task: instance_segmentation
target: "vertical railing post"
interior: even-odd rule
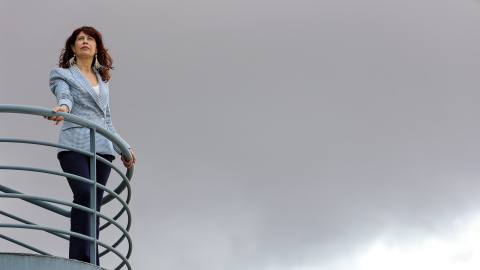
[[[97,205],[96,199],[97,195],[96,194],[97,189],[96,184],[97,186],[96,175],[96,145],[95,141],[96,133],[96,129],[91,127],[90,132],[90,150],[93,155],[90,159],[90,179],[94,182],[91,186],[90,193],[90,208],[94,211],[90,215],[90,235],[93,239],[93,242],[90,242],[90,263],[95,264],[97,263],[96,252],[97,254],[97,245],[96,218],[97,214],[96,203]]]

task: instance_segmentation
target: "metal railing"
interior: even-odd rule
[[[95,149],[95,136],[97,132],[114,143],[119,147],[127,160],[133,159],[126,145],[108,130],[92,122],[70,114],[62,112],[53,113],[51,109],[19,105],[0,104],[0,113],[6,113],[36,115],[49,117],[54,116],[63,116],[65,120],[90,129],[90,152],[50,142],[26,139],[12,138],[0,138],[0,142],[32,144],[65,149],[83,154],[90,157],[91,179],[87,179],[82,177],[54,170],[32,167],[0,165],[0,170],[15,170],[36,172],[66,177],[91,184],[91,208],[53,198],[29,195],[0,184],[0,199],[7,198],[20,199],[65,217],[69,218],[71,212],[55,205],[57,204],[71,207],[87,212],[91,215],[90,221],[90,231],[92,235],[88,236],[67,230],[39,225],[1,210],[0,214],[20,223],[0,223],[0,228],[14,228],[45,231],[58,237],[68,240],[73,236],[90,242],[90,259],[92,264],[96,264],[96,254],[97,244],[106,249],[98,255],[102,257],[111,251],[120,258],[121,262],[114,270],[120,269],[125,266],[130,270],[132,269],[128,261],[132,252],[132,241],[129,234],[131,223],[131,213],[128,206],[131,196],[130,182],[134,171],[134,165],[124,173],[116,166],[96,154]],[[108,165],[121,176],[122,182],[113,190],[97,183],[95,169],[97,160]],[[96,211],[96,187],[104,190],[107,194],[102,201],[102,206],[115,199],[121,204],[121,210],[112,218]],[[120,238],[110,245],[96,239],[96,216],[105,220],[105,224],[100,227],[100,232],[113,224],[121,233]],[[0,237],[8,241],[43,255],[52,255],[25,243],[14,239],[0,233]],[[126,239],[129,247],[126,255],[122,254],[116,248]],[[117,221],[125,212],[127,216],[125,228]],[[118,195],[127,189],[126,200]]]

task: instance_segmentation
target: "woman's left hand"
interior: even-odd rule
[[[135,162],[136,164],[136,158],[134,153],[132,149],[130,147],[129,150],[132,156],[132,160],[131,160],[127,162],[123,154],[121,155],[121,159],[123,163],[126,168],[130,168]]]

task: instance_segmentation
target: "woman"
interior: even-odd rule
[[[120,154],[125,167],[130,168],[136,160],[134,153],[128,144],[118,135],[113,127],[110,116],[108,83],[112,66],[112,60],[103,44],[102,36],[95,28],[83,26],[75,30],[67,40],[59,58],[59,68],[52,69],[49,82],[51,90],[56,97],[58,106],[53,108],[53,112],[61,111],[72,114],[91,121],[109,130],[129,147],[133,160],[127,161],[118,147],[101,135],[96,135],[96,153],[111,162],[114,158],[114,150]],[[90,130],[79,125],[69,122],[64,122],[59,137],[59,144],[90,151]],[[57,155],[63,171],[90,179],[89,157],[79,153],[60,148]],[[90,262],[90,242],[74,237],[70,237],[69,258],[81,261]],[[90,208],[90,184],[67,178],[73,193],[73,202]],[[89,236],[89,222],[90,214],[72,207],[71,218],[71,231]],[[102,162],[96,161],[96,179],[99,184],[106,185],[111,168]],[[97,188],[96,210],[100,211],[104,190]],[[62,116],[57,117],[53,116],[47,119],[54,121],[56,125],[63,120]],[[99,220],[97,216],[97,237],[99,233]],[[99,264],[97,247],[97,264]]]

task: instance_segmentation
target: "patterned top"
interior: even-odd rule
[[[88,80],[78,68],[75,64],[69,68],[55,68],[51,71],[49,83],[52,93],[56,96],[58,106],[65,104],[69,109],[69,113],[91,121],[109,130],[130,148],[130,147],[116,132],[113,126],[111,119],[109,103],[109,94],[108,83],[102,81],[100,76],[97,72],[97,76],[99,83],[99,93],[96,92]],[[60,131],[59,140],[59,144],[65,145],[81,149],[85,151],[90,151],[90,132],[88,128],[67,121],[63,121],[63,125]],[[96,152],[100,154],[107,154],[114,155],[114,151],[121,155],[120,149],[114,144],[103,136],[97,133],[96,136]],[[59,148],[58,152],[70,150]]]

